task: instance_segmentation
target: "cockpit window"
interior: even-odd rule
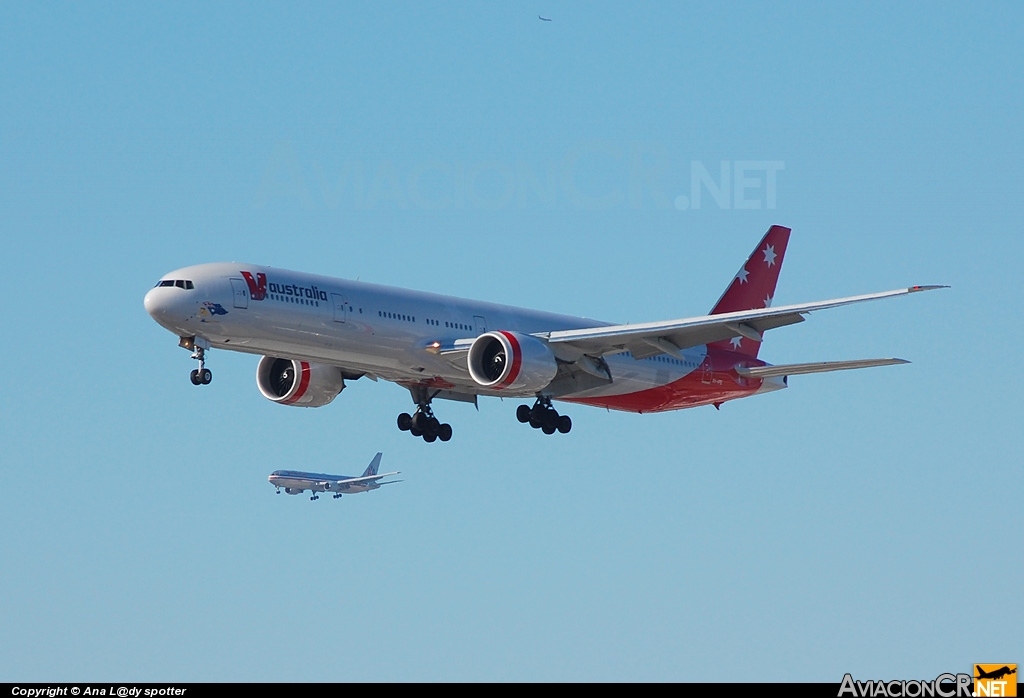
[[[157,287],[175,287],[187,290],[194,290],[194,285],[191,280],[169,280],[165,279],[158,282]]]

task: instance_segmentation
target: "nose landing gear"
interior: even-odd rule
[[[531,427],[540,429],[546,434],[550,435],[556,432],[566,434],[570,432],[572,425],[571,419],[566,415],[559,415],[556,410],[552,407],[550,398],[538,397],[537,401],[532,408],[526,405],[521,405],[517,408],[516,417],[522,423],[528,423]]]
[[[199,361],[199,368],[191,371],[190,377],[192,384],[197,386],[210,384],[212,380],[212,373],[209,369],[205,368],[205,347],[198,344],[193,345],[194,350],[191,359]]]

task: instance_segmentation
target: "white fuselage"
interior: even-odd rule
[[[508,390],[485,390],[469,376],[464,365],[455,365],[443,356],[427,351],[434,342],[446,345],[461,339],[470,340],[489,330],[507,330],[525,334],[602,326],[611,324],[588,319],[247,264],[215,263],[187,267],[167,274],[146,296],[145,307],[157,322],[180,337],[194,337],[216,348],[339,366],[347,377],[365,375],[407,385],[425,385],[470,395],[516,395]],[[684,350],[682,359],[665,355],[636,360],[626,353],[605,357],[615,381],[554,397],[586,401],[590,398],[631,394],[673,383],[699,369],[707,354],[705,345]],[[734,387],[749,393],[745,384]]]

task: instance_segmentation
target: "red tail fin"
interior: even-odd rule
[[[757,309],[770,306],[774,295],[791,230],[781,226],[772,226],[736,275],[710,313],[714,315],[738,311]],[[710,346],[739,353],[751,357],[757,356],[761,343],[745,337],[736,337],[732,339],[714,343]]]

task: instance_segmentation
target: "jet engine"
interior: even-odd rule
[[[557,360],[547,343],[532,336],[506,331],[494,331],[479,335],[471,346],[468,355],[468,368],[471,376],[482,388],[507,391],[511,394],[531,395],[543,389],[552,381],[558,370]]]
[[[264,397],[279,404],[307,407],[318,407],[330,403],[345,387],[343,375],[337,367],[309,362],[264,356],[260,361],[257,368],[257,385]]]

